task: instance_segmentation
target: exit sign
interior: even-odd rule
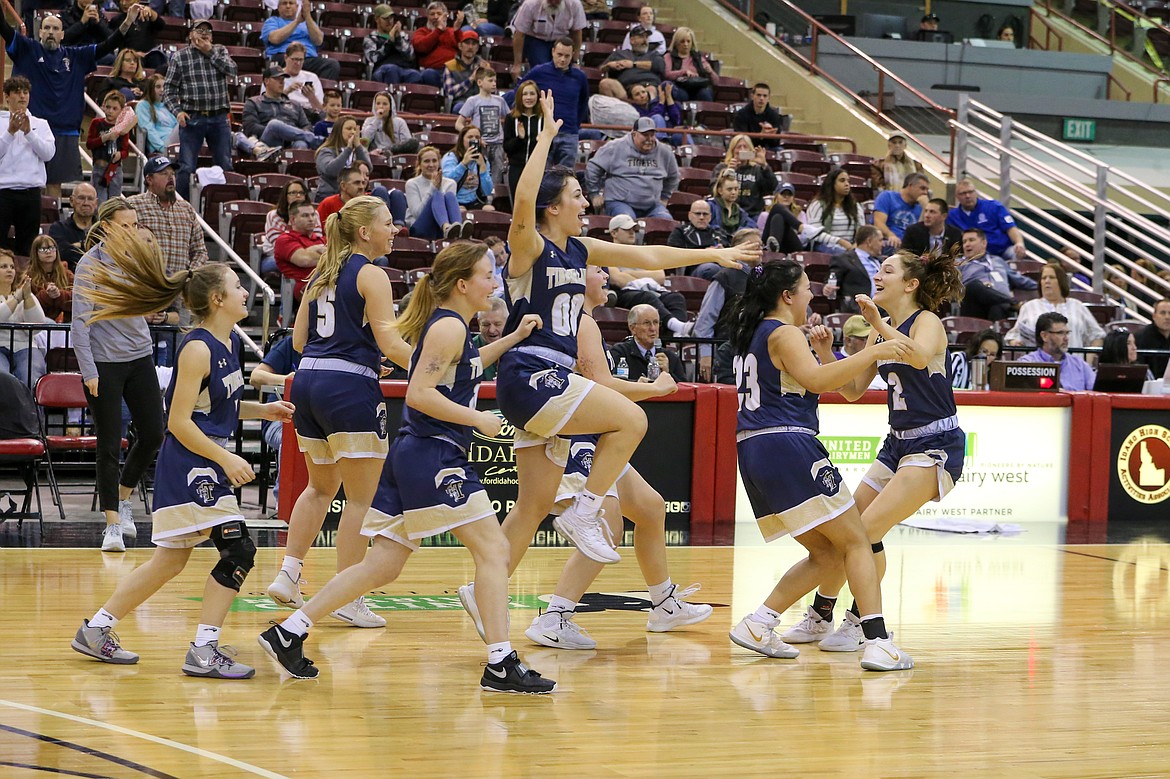
[[[1088,119],[1083,119],[1065,118],[1063,121],[1063,133],[1062,140],[1067,141],[1076,141],[1091,142],[1095,141],[1096,120]]]

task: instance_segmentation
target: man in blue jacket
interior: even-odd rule
[[[540,91],[551,91],[554,99],[554,118],[563,122],[560,132],[554,140],[550,153],[550,163],[573,168],[577,162],[580,125],[589,121],[588,99],[589,95],[588,79],[580,69],[573,66],[573,57],[576,49],[571,38],[565,37],[555,43],[552,50],[552,62],[533,67],[525,77],[533,80]]]
[[[990,254],[1005,258],[1018,260],[1027,258],[1023,235],[1007,209],[997,200],[980,198],[971,179],[960,179],[956,186],[957,206],[951,209],[946,222],[964,232],[972,228],[982,229],[987,238],[987,249]]]

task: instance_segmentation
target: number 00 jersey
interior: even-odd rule
[[[950,362],[947,353],[933,357],[925,369],[917,369],[906,363],[889,361],[879,363],[878,371],[888,385],[887,396],[890,428],[894,430],[911,430],[956,416],[956,408],[951,382]],[[914,322],[922,311],[918,310],[896,329],[908,337]]]
[[[369,368],[376,375],[381,362],[381,354],[366,316],[364,300],[357,288],[357,277],[362,268],[371,262],[361,254],[352,254],[341,267],[335,287],[327,289],[316,297],[309,305],[308,339],[301,358],[338,359]]]
[[[768,343],[771,334],[781,327],[791,327],[774,319],[768,319],[761,322],[754,335],[747,354],[734,357],[734,368],[739,399],[739,410],[737,416],[737,432],[751,431],[779,427],[803,428],[819,434],[818,395],[803,388],[791,375],[776,369],[769,354]]]
[[[584,301],[585,279],[588,251],[582,242],[570,236],[564,251],[542,235],[544,248],[528,273],[516,278],[506,277],[505,293],[510,313],[504,329],[505,336],[515,331],[525,314],[539,314],[544,326],[534,330],[523,342],[524,347],[537,347],[556,351],[575,359],[577,352],[577,331]]]

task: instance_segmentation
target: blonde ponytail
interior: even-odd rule
[[[335,287],[342,268],[353,252],[353,244],[357,241],[359,228],[371,225],[379,208],[385,208],[385,202],[375,196],[363,195],[350,200],[337,212],[328,217],[325,224],[326,250],[319,261],[312,279],[303,296],[303,304],[311,302],[328,289]]]

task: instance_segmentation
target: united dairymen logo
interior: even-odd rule
[[[1135,429],[1124,439],[1119,450],[1116,465],[1121,486],[1130,497],[1140,503],[1152,505],[1163,501],[1170,497],[1170,430],[1157,425],[1144,425]]]
[[[192,468],[187,475],[187,485],[194,488],[194,492],[199,503],[205,506],[212,506],[215,501],[214,493],[218,483],[217,475],[212,468]]]

